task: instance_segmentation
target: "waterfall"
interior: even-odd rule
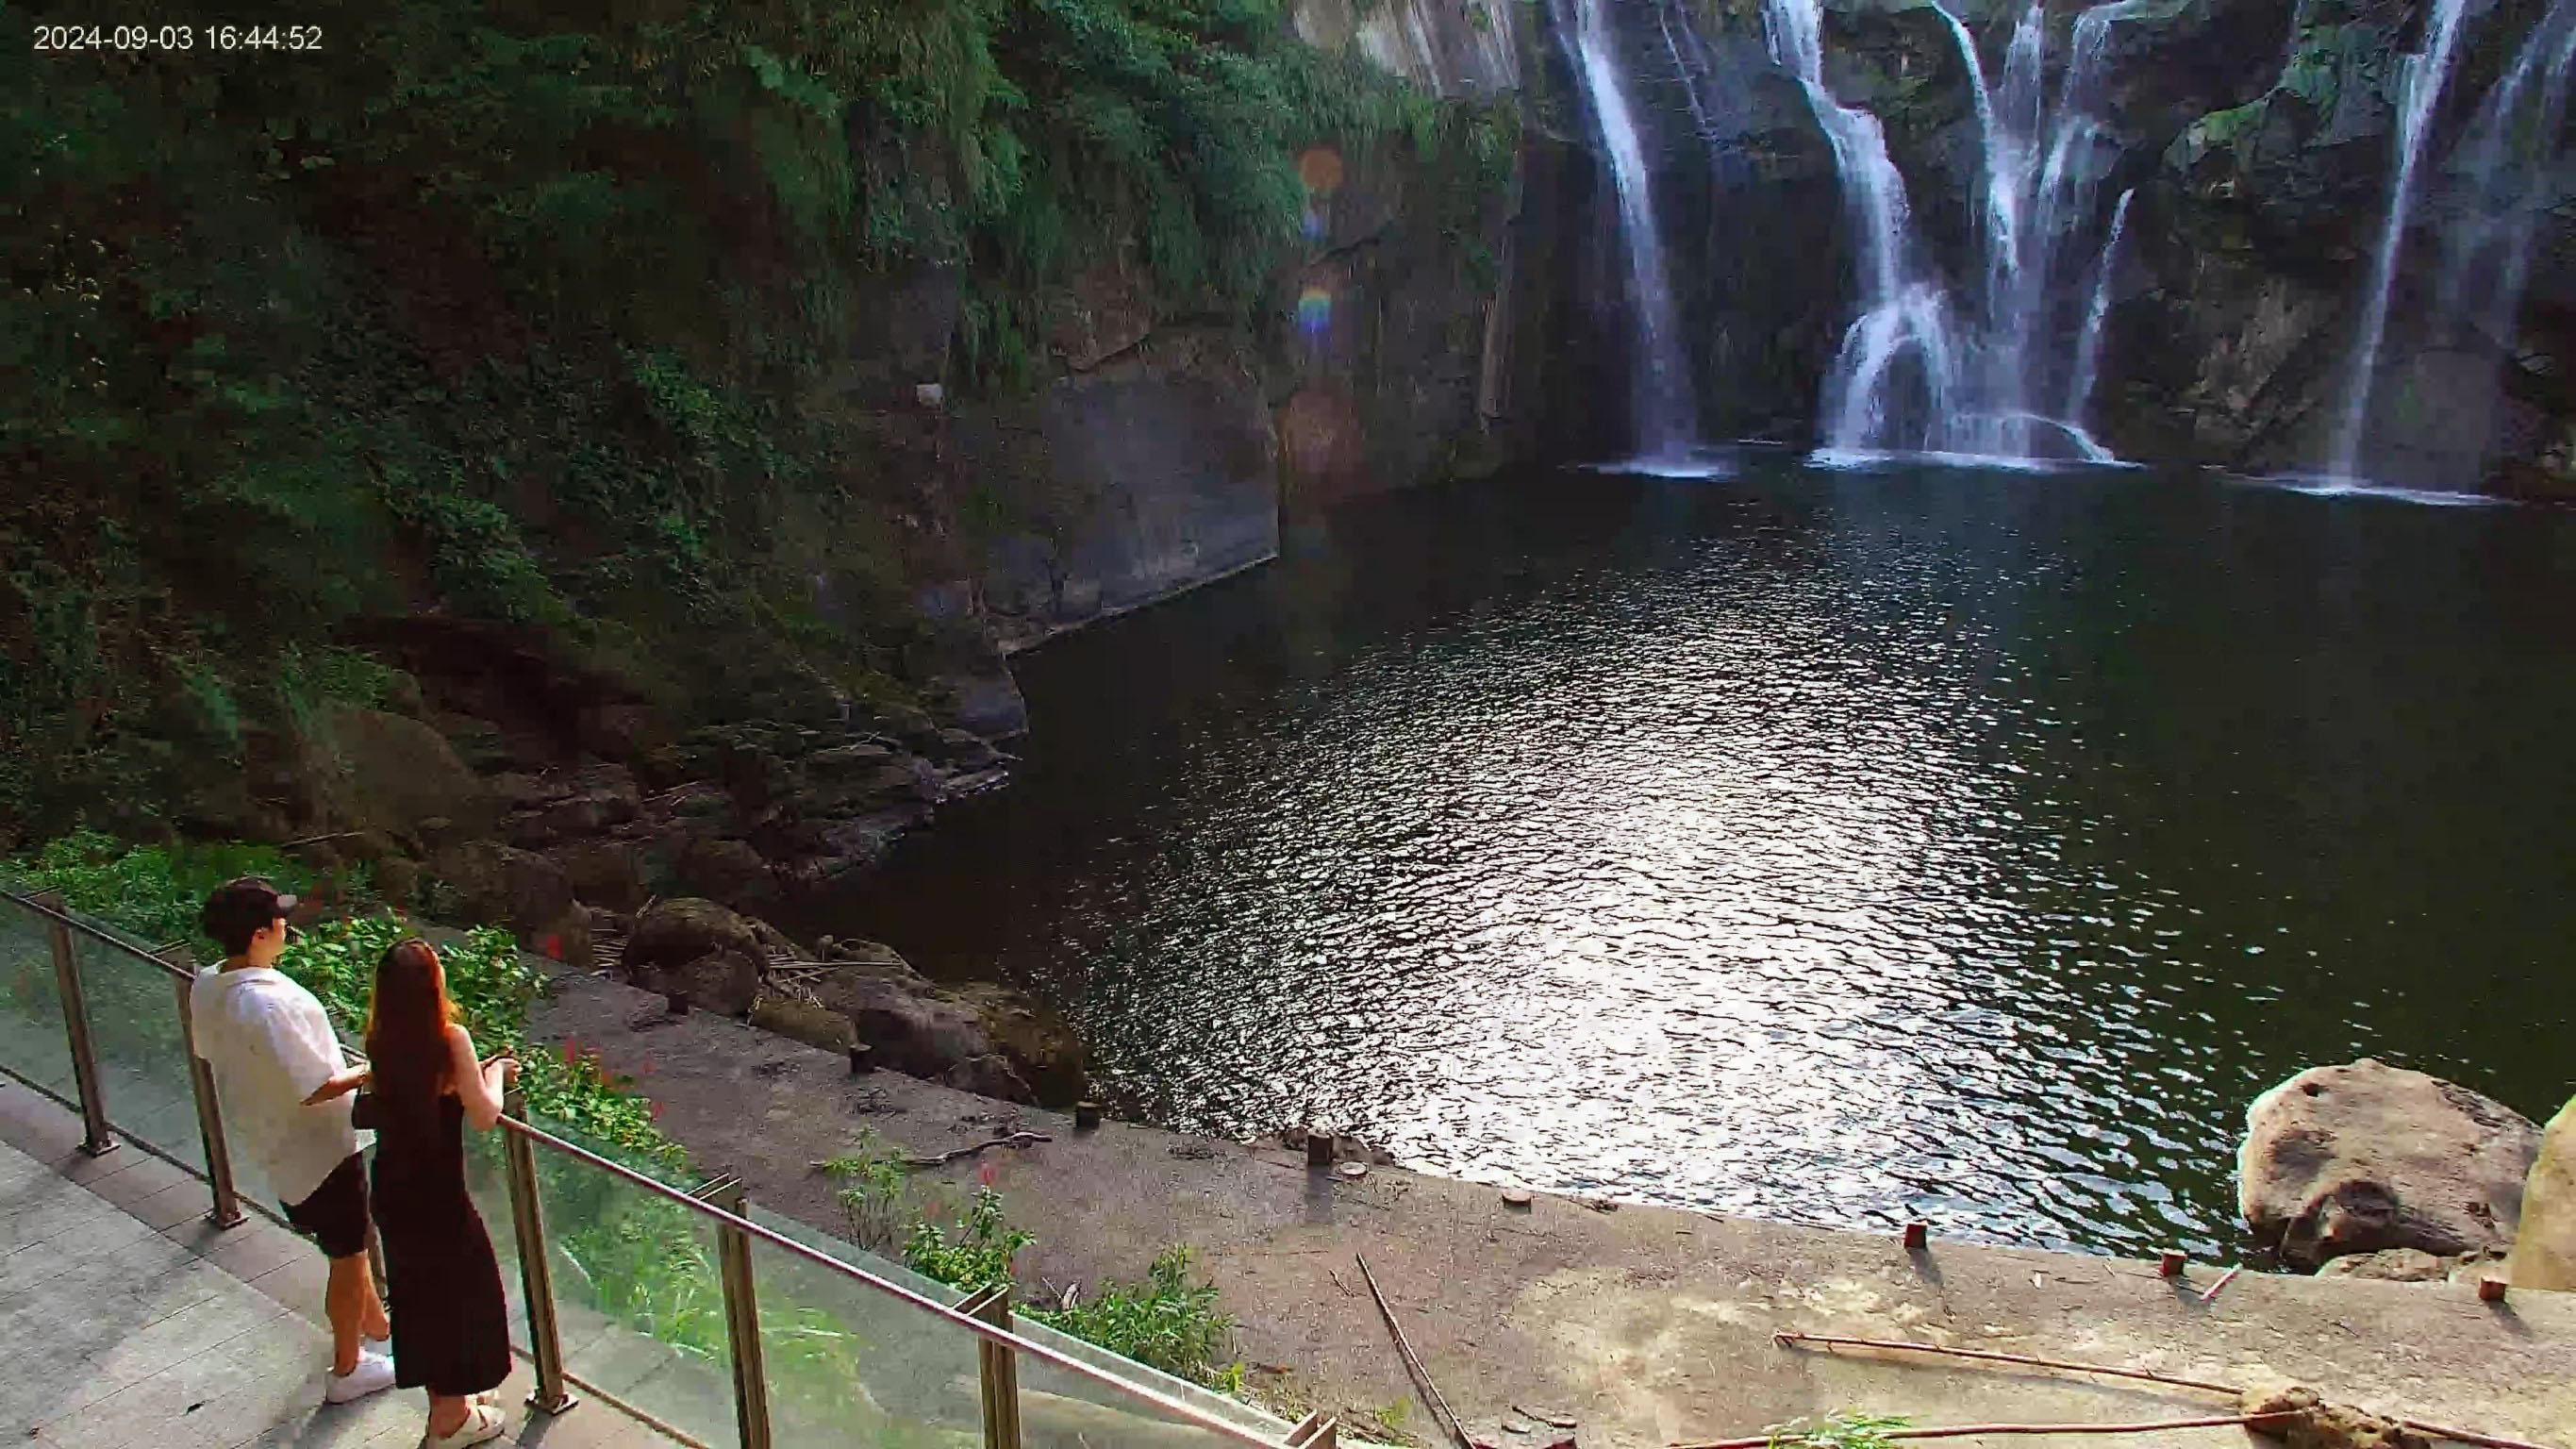
[[[2052,107],[2046,82],[2046,10],[2031,0],[2015,24],[1998,85],[1990,82],[1972,35],[1946,5],[1933,4],[1966,69],[1983,170],[1976,241],[1982,256],[1980,306],[1964,309],[1919,265],[1903,187],[1876,116],[1837,103],[1823,85],[1820,0],[1766,0],[1765,19],[1773,59],[1799,78],[1829,143],[1855,224],[1860,256],[1858,310],[1827,383],[1821,427],[1829,456],[1916,449],[2023,461],[2047,454],[2108,462],[2109,456],[2085,435],[2075,411],[2055,418],[2038,410],[2040,398],[2089,396],[2090,382],[2072,383],[2098,366],[2099,317],[2070,314],[2071,256],[2095,254],[2076,246],[2096,222],[2094,190],[2101,178],[2089,152],[2099,136],[2110,24],[2152,0],[2118,0],[2083,11],[2075,23],[2073,52]]]
[[[1697,430],[1690,377],[1679,350],[1678,327],[1650,191],[1648,167],[1603,12],[1604,0],[1571,0],[1571,26],[1561,6],[1557,17],[1560,33],[1571,31],[1577,72],[1601,132],[1613,176],[1632,312],[1631,341],[1632,398],[1640,458],[1669,461],[1686,457],[1696,439]]]
[[[1938,286],[1916,275],[1903,180],[1889,156],[1882,127],[1873,114],[1835,102],[1822,80],[1822,17],[1820,0],[1764,0],[1766,31],[1772,59],[1798,78],[1831,149],[1860,242],[1860,314],[1847,331],[1825,391],[1824,430],[1827,454],[1858,454],[1902,445],[1891,434],[1896,417],[1891,391],[1908,357],[1920,368],[1925,415],[1920,425],[1925,438],[1946,427],[1957,382],[1957,357],[1946,298]]]
[[[2081,430],[2097,378],[2101,343],[2113,287],[2118,248],[2123,235],[2134,189],[2122,191],[2115,205],[2111,222],[2095,271],[2093,285],[2084,323],[2077,343],[2074,375],[2068,391],[2063,415],[2069,424]]]
[[[2343,406],[2331,466],[2331,475],[2345,480],[2355,478],[2378,354],[2386,325],[2396,263],[2414,198],[2415,177],[2428,124],[2447,78],[2466,0],[2436,0],[2425,50],[2407,62],[2399,134],[2399,154],[2382,231],[2372,260],[2369,296],[2346,371]]]
[[[2511,349],[2536,221],[2546,206],[2557,138],[2566,115],[2571,58],[2576,60],[2576,0],[2553,0],[2548,13],[2528,35],[2507,72],[2491,90],[2453,156],[2450,169],[2460,175],[2461,210],[2444,232],[2436,311],[2499,351]]]
[[[2048,105],[2044,78],[2046,10],[2037,2],[2024,8],[2008,45],[2000,90],[1990,87],[1972,38],[1954,13],[1935,4],[1967,71],[1980,136],[1984,177],[1982,242],[1986,252],[1983,328],[1975,341],[1977,390],[1954,446],[1998,457],[2031,458],[2041,430],[2064,437],[2089,461],[2108,458],[2082,431],[2080,408],[2054,418],[2036,412],[2037,400],[2055,392],[2068,320],[2060,305],[2072,282],[2065,260],[2092,212],[2095,176],[2087,155],[2100,133],[2110,23],[2139,10],[2148,0],[2115,0],[2083,11],[2074,24],[2071,51],[2053,108]],[[2082,359],[2084,342],[2099,343],[2099,320],[2087,315],[2090,331],[2077,333],[2073,372],[2079,375],[2099,362]],[[2089,393],[2090,381],[2064,389],[2069,398]]]

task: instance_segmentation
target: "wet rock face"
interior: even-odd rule
[[[2312,1270],[2332,1257],[2408,1247],[2439,1257],[2509,1246],[2522,1210],[2524,1181],[2539,1150],[2539,1129],[2511,1109],[2452,1083],[2365,1059],[2355,1063],[2311,1069],[2266,1092],[2251,1107],[2239,1162],[2241,1212],[2250,1231],[2291,1266]]]

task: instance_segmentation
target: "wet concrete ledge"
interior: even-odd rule
[[[1363,1253],[1443,1393],[1472,1431],[1500,1446],[1547,1441],[1499,1431],[1523,1409],[1578,1419],[1588,1446],[1654,1446],[1757,1434],[1771,1424],[1848,1409],[1904,1414],[1919,1424],[2140,1421],[2233,1412],[2212,1394],[1901,1358],[1831,1355],[1776,1346],[1775,1330],[1913,1339],[2243,1382],[2267,1371],[2314,1384],[2331,1399],[2544,1444],[2576,1447],[2576,1295],[2520,1291],[2490,1306],[2465,1287],[2243,1274],[2206,1306],[2197,1297],[2217,1270],[2196,1264],[2183,1291],[2138,1261],[1937,1241],[1911,1255],[1892,1237],[1631,1206],[1607,1213],[1546,1194],[1513,1209],[1495,1189],[1376,1166],[1357,1182],[1309,1172],[1302,1155],[1111,1122],[1079,1135],[1066,1115],[999,1103],[892,1073],[851,1076],[843,1058],[703,1013],[667,1018],[660,998],[595,976],[565,975],[533,1015],[535,1037],[594,1047],[662,1107],[661,1123],[706,1166],[739,1172],[755,1200],[837,1233],[844,1230],[830,1184],[810,1164],[852,1149],[863,1133],[929,1156],[1022,1127],[1053,1138],[915,1173],[918,1186],[962,1200],[984,1174],[1038,1241],[1021,1265],[1036,1292],[1142,1276],[1156,1252],[1188,1244],[1221,1290],[1253,1396],[1284,1410],[1330,1409],[1379,1438],[1373,1412],[1407,1404],[1398,1425],[1425,1444],[1443,1438],[1411,1384],[1353,1262]],[[2016,1445],[2242,1445],[2244,1431],[2225,1427],[2119,1439],[1994,1439]]]

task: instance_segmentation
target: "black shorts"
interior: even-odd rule
[[[366,1252],[370,1225],[366,1175],[362,1155],[353,1153],[331,1172],[321,1185],[302,1202],[285,1206],[284,1213],[289,1222],[318,1241],[326,1256],[337,1260]]]

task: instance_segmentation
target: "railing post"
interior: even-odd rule
[[[1287,1449],[1338,1449],[1338,1420],[1319,1411],[1310,1414],[1292,1430],[1286,1441]]]
[[[984,1449],[1022,1449],[1022,1436],[1015,1353],[1009,1346],[978,1338],[982,1427]],[[1013,1325],[1008,1282],[982,1288],[957,1305],[957,1311],[1008,1331]]]
[[[92,1157],[103,1155],[115,1147],[98,1078],[95,1050],[68,923],[58,914],[47,918],[58,989],[86,1134],[81,1149]],[[47,892],[35,897],[37,904],[57,914],[69,908],[59,892]]]
[[[505,1171],[536,1380],[529,1402],[532,1408],[551,1415],[570,1409],[576,1401],[566,1388],[557,1307],[551,1284],[551,1265],[531,1142],[521,1133],[505,1127],[501,1131]],[[514,1087],[505,1097],[504,1112],[511,1120],[525,1123],[525,1096]]]
[[[184,946],[173,946],[159,953],[162,960],[188,974],[173,979],[175,996],[212,1199],[207,1221],[217,1228],[228,1229],[244,1221],[229,1158],[228,1145],[210,1065],[196,1052],[193,1034],[192,992],[196,964],[192,953]]]
[[[771,1430],[749,1235],[729,1224],[718,1224],[719,1263],[732,1359],[740,1449],[771,1449]],[[740,1178],[728,1173],[701,1187],[691,1195],[738,1217],[746,1215],[747,1199]]]

